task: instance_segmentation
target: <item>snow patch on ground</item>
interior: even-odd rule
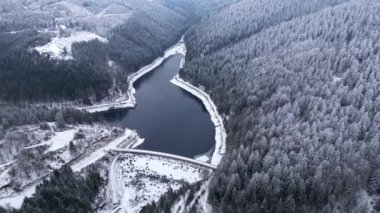
[[[56,132],[58,133],[47,142],[48,143],[51,145],[47,151],[49,152],[58,150],[64,148],[65,146],[69,146],[69,144],[74,138],[75,133],[78,131],[78,128],[73,128],[75,129],[70,129],[66,131],[60,132]]]
[[[56,151],[65,147],[66,146],[70,145],[69,144],[74,138],[75,133],[80,129],[78,128],[72,128],[74,129],[69,129],[64,131],[58,132],[56,132],[54,136],[49,139],[48,141],[37,144],[23,148],[26,149],[32,149],[43,146],[49,146],[49,148],[47,151],[47,152]]]
[[[214,151],[211,158],[211,164],[215,165],[219,164],[226,150],[226,136],[227,136],[222,117],[217,110],[217,108],[208,94],[202,90],[185,81],[178,76],[180,75],[176,75],[170,82],[176,85],[189,92],[201,100],[205,106],[210,115],[215,127],[215,140],[216,142]]]
[[[112,165],[116,168],[111,168],[111,170],[117,173],[112,177],[115,180],[111,180],[110,179],[114,196],[118,200],[113,200],[113,205],[120,203],[120,206],[115,209],[119,209],[119,212],[139,212],[143,206],[153,201],[157,201],[170,187],[174,190],[179,189],[184,182],[187,182],[191,184],[207,178],[212,170],[206,168],[182,161],[157,156],[130,154],[126,153],[121,155]]]
[[[335,83],[339,82],[342,78],[342,77],[333,76],[333,82]]]
[[[15,31],[12,31],[0,33],[1,34],[15,34],[23,32],[25,32],[25,30],[19,30]]]
[[[127,93],[119,98],[111,102],[107,101],[96,104],[90,106],[80,107],[77,108],[88,111],[89,113],[93,113],[107,111],[111,109],[129,108],[133,108],[136,104],[136,100],[134,95],[136,91],[132,84],[144,75],[150,72],[162,64],[163,61],[169,57],[176,54],[180,54],[185,55],[186,53],[186,46],[182,37],[181,40],[175,45],[169,48],[165,51],[164,55],[156,59],[149,65],[143,67],[139,70],[128,77],[128,85],[129,87]]]
[[[201,156],[197,156],[193,158],[199,161],[205,162],[209,162],[210,161],[210,157],[206,155],[199,155]]]
[[[213,149],[211,149],[211,150],[205,153],[198,155],[194,156],[194,159],[202,162],[210,163],[211,161],[212,156],[213,152]]]
[[[114,67],[115,66],[115,62],[111,60],[108,60],[107,63],[109,67]]]
[[[43,46],[39,46],[35,48],[40,54],[49,54],[52,58],[68,60],[73,59],[72,53],[71,48],[72,50],[72,45],[73,43],[82,42],[88,42],[96,39],[100,41],[105,43],[109,41],[108,40],[94,33],[83,31],[81,32],[75,32],[70,35],[71,36],[65,37],[56,37],[52,39],[52,41],[47,44]],[[66,49],[66,54],[65,52]]]
[[[0,200],[0,205],[4,207],[8,205],[14,208],[20,208],[22,204],[25,197],[31,197],[35,192],[36,187],[39,183],[39,182],[37,183],[32,185],[21,192],[18,195],[10,197],[2,198]]]

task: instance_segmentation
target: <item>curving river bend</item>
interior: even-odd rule
[[[178,87],[170,83],[171,78],[178,74],[183,55],[178,54],[168,58],[156,69],[140,78],[134,85],[136,89],[136,95],[137,104],[135,108],[129,109],[112,110],[104,113],[106,119],[114,125],[133,129],[137,131],[141,137],[145,139],[144,143],[138,148],[168,153],[190,157],[205,153],[212,149],[215,144],[215,128],[207,111],[200,100]]]

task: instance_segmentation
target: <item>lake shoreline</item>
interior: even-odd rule
[[[96,113],[108,111],[112,109],[121,109],[134,108],[137,102],[135,96],[136,91],[133,85],[135,82],[146,74],[152,71],[162,64],[165,60],[171,56],[178,54],[185,56],[186,54],[186,47],[184,42],[184,38],[182,36],[181,40],[171,47],[166,50],[163,55],[157,58],[151,63],[143,67],[136,72],[132,74],[128,77],[128,88],[127,93],[118,98],[114,101],[109,101],[101,103],[97,103],[90,106],[83,106],[77,107],[77,109],[86,111],[90,113]]]
[[[184,80],[180,78],[179,73],[169,82],[181,88],[190,93],[202,101],[202,102],[211,116],[211,119],[215,127],[215,147],[211,157],[210,163],[214,165],[219,165],[222,158],[225,153],[226,147],[226,136],[227,136],[222,117],[219,113],[216,106],[208,94],[199,88]]]

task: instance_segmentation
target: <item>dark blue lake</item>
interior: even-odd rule
[[[114,110],[104,113],[105,117],[115,126],[126,127],[136,130],[145,141],[138,149],[142,149],[158,151],[190,157],[204,153],[212,149],[215,143],[215,130],[209,114],[201,102],[189,93],[170,83],[171,79],[178,74],[181,60],[184,56],[177,54],[165,60],[163,64],[134,83],[136,90],[136,95],[137,104],[134,109]]]

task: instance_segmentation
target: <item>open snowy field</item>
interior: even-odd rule
[[[174,190],[179,189],[183,183],[188,182],[186,183],[192,184],[204,179],[208,178],[211,173],[211,169],[207,169],[201,166],[195,165],[187,162],[156,156],[136,154],[129,154],[125,153],[120,155],[113,163],[110,169],[110,191],[111,195],[114,200],[112,202],[114,206],[119,206],[115,209],[120,209],[120,212],[139,212],[140,209],[147,204],[158,200],[170,187]]]
[[[72,53],[71,48],[72,50],[72,45],[73,43],[84,42],[88,42],[94,40],[98,40],[105,43],[107,42],[107,39],[98,35],[94,33],[83,31],[81,32],[75,32],[70,35],[71,36],[65,37],[56,37],[51,40],[48,44],[41,46],[36,47],[35,49],[41,54],[49,54],[52,58],[68,60],[73,59]]]

